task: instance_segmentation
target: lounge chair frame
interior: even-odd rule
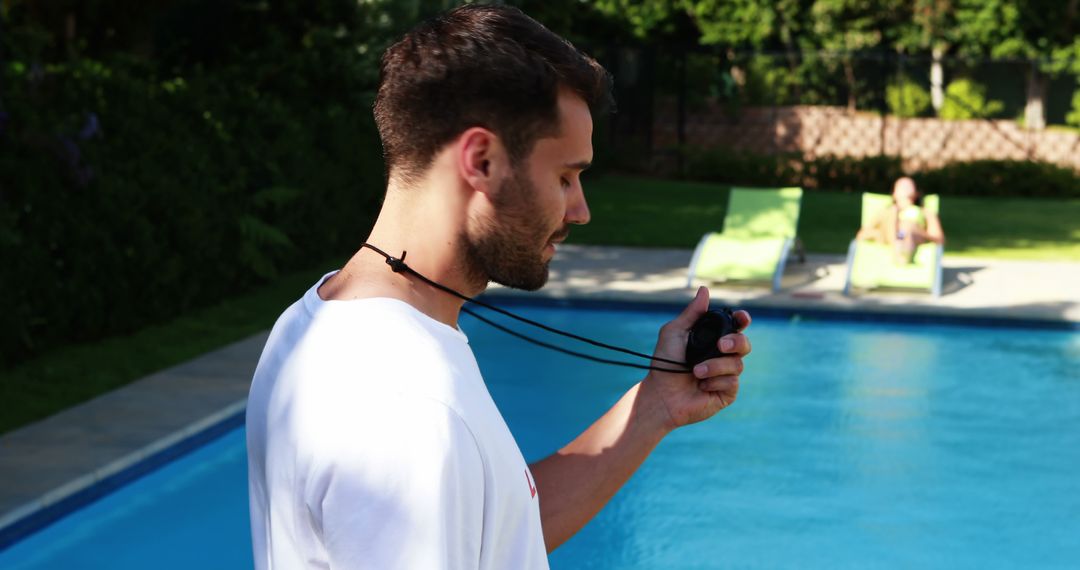
[[[932,244],[935,250],[933,261],[933,274],[930,289],[932,296],[936,299],[940,297],[942,293],[943,273],[943,264],[944,246],[941,244]],[[849,245],[846,260],[846,272],[844,288],[842,292],[844,296],[851,296],[853,288],[852,278],[854,271],[854,266],[859,240],[852,239]],[[922,244],[918,248],[930,247],[931,244]],[[881,287],[888,288],[888,284]],[[861,222],[866,224],[866,219]]]
[[[801,250],[801,244],[796,235],[784,236],[775,236],[782,239],[780,255],[771,278],[771,289],[774,293],[780,290],[781,282],[788,259],[795,247],[796,253],[799,257],[800,262],[805,261],[805,255]],[[687,288],[692,287],[701,261],[702,256],[710,237],[717,234],[711,232],[705,234],[697,243],[689,264],[687,276]],[[731,192],[740,191],[790,190],[794,188],[733,188]],[[800,193],[800,208],[801,206],[801,189],[797,189]],[[796,227],[798,218],[796,215],[795,222]],[[725,232],[727,224],[725,218]],[[729,205],[731,199],[729,195]]]

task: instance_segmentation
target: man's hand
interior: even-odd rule
[[[642,384],[642,395],[654,399],[661,405],[667,416],[666,427],[672,429],[707,419],[735,401],[739,386],[739,376],[744,369],[743,358],[751,352],[750,340],[741,332],[752,322],[747,311],[736,311],[734,315],[740,332],[727,335],[719,339],[719,347],[724,356],[707,360],[696,366],[692,373],[685,374],[651,371]],[[679,316],[661,328],[654,355],[672,360],[683,361],[689,331],[698,318],[708,310],[709,297],[707,288],[700,287],[695,297]],[[660,361],[654,361],[653,366],[668,368],[674,366]]]
[[[545,541],[549,552],[561,544],[586,524],[629,478],[664,437],[677,427],[706,419],[735,400],[738,389],[738,375],[743,371],[742,357],[750,352],[750,343],[742,333],[734,333],[719,339],[720,351],[734,354],[703,361],[700,373],[670,373],[651,371],[643,381],[633,387],[607,412],[584,432],[556,453],[530,466],[537,485]],[[698,318],[708,310],[708,291],[702,287],[695,298],[679,316],[661,329],[654,356],[677,361],[685,361],[685,348],[689,331]],[[751,323],[747,312],[737,311],[734,315],[740,332]],[[673,369],[679,366],[654,360],[654,366]]]

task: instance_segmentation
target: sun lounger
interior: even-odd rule
[[[691,286],[695,279],[710,281],[771,281],[773,291],[779,290],[781,278],[788,255],[795,241],[802,195],[801,187],[768,189],[732,188],[722,231],[707,233],[698,243],[689,266],[687,286]]]
[[[897,264],[894,259],[893,246],[876,242],[852,240],[847,256],[847,274],[843,295],[850,295],[852,288],[871,289],[882,287],[929,290],[935,298],[941,295],[943,245],[935,243],[926,243],[917,247],[912,264]],[[862,223],[865,228],[877,212],[891,204],[891,195],[864,193],[862,198]],[[937,214],[939,206],[938,195],[928,195],[923,200],[924,210]]]

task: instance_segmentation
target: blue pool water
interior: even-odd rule
[[[638,473],[593,522],[550,557],[555,569],[598,568],[1078,568],[1080,557],[1080,333],[972,327],[758,319],[749,331],[754,345],[737,403],[710,421],[679,430],[662,443]],[[0,569],[250,567],[243,431],[238,430],[98,501],[0,553]],[[606,367],[537,349],[470,320],[463,321],[493,394],[529,461],[543,457],[580,432],[641,376],[636,370]],[[519,311],[532,318],[649,352],[666,312],[531,308]]]

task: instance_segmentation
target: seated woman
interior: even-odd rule
[[[895,182],[893,190],[893,204],[877,213],[872,219],[869,226],[861,228],[855,239],[874,241],[893,245],[894,259],[899,264],[912,263],[917,246],[930,242],[942,244],[946,241],[940,220],[936,214],[925,210],[921,205],[921,197],[913,180],[908,177],[902,177]]]

